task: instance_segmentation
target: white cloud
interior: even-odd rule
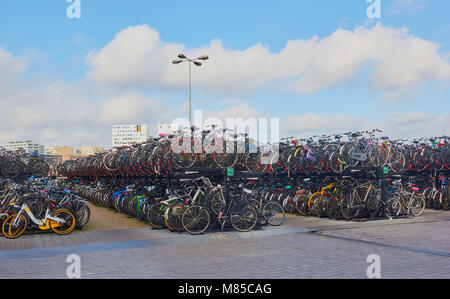
[[[99,121],[104,124],[113,124],[138,123],[149,121],[148,117],[151,116],[161,115],[165,112],[162,104],[155,100],[143,96],[134,92],[129,92],[117,97],[108,98],[103,102],[102,109],[99,115]]]
[[[412,112],[408,113],[393,113],[382,119],[375,121],[362,117],[339,115],[320,115],[316,114],[294,115],[288,117],[282,121],[281,126],[282,135],[291,135],[307,137],[317,134],[329,134],[342,133],[350,131],[355,132],[375,129],[379,129],[383,131],[382,135],[399,138],[435,137],[445,135],[450,135],[450,114],[442,115],[437,116],[422,112]]]
[[[23,72],[27,68],[27,64],[24,58],[18,57],[20,58],[16,58],[11,54],[7,52],[7,51],[0,47],[0,87],[5,88],[11,83],[11,80],[15,79],[15,77]]]
[[[412,36],[406,28],[394,29],[378,24],[372,28],[359,27],[352,31],[340,29],[329,36],[322,39],[316,37],[306,40],[294,40],[288,41],[285,48],[279,53],[272,53],[268,47],[261,44],[257,44],[245,50],[233,50],[225,48],[220,40],[214,40],[207,46],[191,49],[182,44],[163,42],[156,30],[146,25],[128,27],[122,31],[106,46],[98,51],[91,52],[87,59],[90,68],[89,76],[102,84],[120,86],[144,86],[171,89],[185,89],[187,84],[187,65],[172,65],[171,62],[181,51],[193,58],[207,53],[212,58],[199,69],[193,68],[193,85],[205,91],[211,91],[229,94],[239,94],[254,91],[266,85],[278,82],[292,91],[298,93],[311,93],[349,83],[363,70],[369,70],[368,88],[384,92],[389,99],[396,99],[400,90],[407,90],[419,84],[435,81],[445,81],[450,79],[450,65],[448,56],[439,53],[439,44]]]
[[[102,89],[85,80],[69,83],[64,83],[58,79],[47,77],[36,77],[32,79],[21,78],[22,73],[26,71],[27,59],[23,57],[15,58],[5,51],[0,49],[0,146],[10,141],[27,139],[46,144],[54,144],[75,146],[92,145],[111,146],[111,124],[126,122],[134,123],[139,122],[149,124],[156,122],[159,116],[166,113],[164,105],[157,100],[145,97],[136,92],[118,91],[114,89]]]
[[[261,117],[263,116],[257,109],[245,103],[240,104],[227,107],[221,110],[207,110],[203,111],[203,118],[218,118],[223,120],[227,118],[242,118],[244,119]]]
[[[413,13],[425,9],[426,0],[395,0],[391,8],[390,12],[391,14],[406,13]]]
[[[354,117],[342,115],[321,115],[310,113],[311,114],[297,115],[292,115],[288,117],[281,122],[281,130],[288,134],[313,134],[325,132],[333,133],[341,133],[341,131],[355,130],[360,129],[364,119],[359,117]]]
[[[412,112],[408,113],[396,113],[389,116],[384,120],[378,122],[375,124],[389,136],[409,138],[426,137],[436,137],[444,135],[450,136],[450,113],[439,115],[433,115],[422,112]]]

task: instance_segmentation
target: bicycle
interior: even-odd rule
[[[426,203],[424,199],[423,194],[416,194],[420,189],[409,184],[410,188],[413,192],[400,191],[396,197],[387,201],[391,203],[389,208],[390,210],[390,214],[395,216],[399,216],[400,214],[404,214],[408,215],[410,214],[416,217],[421,216],[425,208]]]
[[[14,204],[14,208],[19,208],[18,212],[9,216],[2,225],[2,231],[4,236],[9,239],[15,239],[24,233],[28,226],[29,220],[41,230],[45,231],[50,229],[58,235],[66,235],[70,233],[74,230],[76,224],[75,217],[69,210],[59,209],[52,211],[56,207],[50,202],[48,203],[44,218],[42,220],[38,220],[30,209],[25,201],[21,206]]]

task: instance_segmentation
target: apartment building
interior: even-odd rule
[[[11,151],[15,151],[21,149],[25,150],[25,152],[30,153],[38,153],[42,155],[46,154],[45,146],[40,144],[34,143],[29,140],[25,140],[27,141],[19,141],[9,142],[7,145],[3,146],[6,150]]]
[[[165,135],[169,135],[173,134],[178,131],[178,126],[174,124],[169,124],[159,123],[158,126],[158,136]]]
[[[101,147],[89,146],[91,147],[80,147],[76,152],[76,154],[88,156],[93,155],[100,153],[102,153],[106,151],[105,148]]]
[[[138,125],[112,125],[112,147],[115,148],[132,145],[132,144],[141,143],[147,141],[148,135],[148,130],[147,125],[136,124]]]
[[[49,155],[57,155],[61,156],[66,155],[73,155],[74,153],[74,148],[72,147],[60,146],[52,145],[46,147],[46,154]]]

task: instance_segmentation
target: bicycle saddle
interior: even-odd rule
[[[34,198],[34,194],[32,193],[28,193],[26,194],[25,194],[21,197],[25,200],[32,199]]]
[[[250,194],[252,193],[252,190],[245,188],[242,189],[245,193]]]
[[[228,193],[228,196],[231,198],[235,198],[240,197],[241,193],[240,192],[235,190],[234,188],[233,190],[230,190],[232,191]]]

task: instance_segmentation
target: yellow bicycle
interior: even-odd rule
[[[327,194],[329,190],[333,189],[333,193],[337,191],[335,187],[338,183],[339,182],[334,182],[330,184],[320,189],[322,190],[314,193],[309,197],[307,205],[309,215],[310,214],[318,214],[318,209],[323,199],[324,195],[326,195]]]

